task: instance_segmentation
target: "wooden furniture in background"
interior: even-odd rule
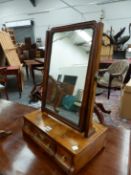
[[[19,88],[20,95],[23,87],[23,80],[22,65],[19,59],[17,52],[16,47],[12,41],[10,36],[9,33],[2,31],[0,33],[0,45],[3,52],[1,53],[3,53],[3,57],[0,58],[1,60],[0,62],[2,63],[7,61],[8,65],[13,67],[11,67],[7,68],[7,73],[9,76],[9,73],[14,74],[18,77],[16,78],[20,80],[16,81],[20,84],[18,84]],[[6,64],[4,65],[3,64],[0,66],[7,66]],[[6,61],[2,61],[5,59],[6,59]],[[8,71],[9,68],[10,71]],[[13,69],[14,67],[14,71]]]
[[[0,67],[0,93],[3,92],[4,92],[4,93],[6,97],[7,100],[8,98],[7,85],[7,71],[6,67]]]
[[[43,150],[39,148],[37,144],[33,142],[29,138],[22,134],[23,120],[23,116],[28,113],[37,110],[31,107],[16,103],[4,100],[0,100],[0,110],[1,108],[0,117],[0,129],[3,129],[7,131],[10,130],[12,131],[12,135],[6,137],[0,138],[0,158],[1,156],[0,165],[0,172],[3,174],[13,174],[11,175],[18,174],[31,175],[35,175],[39,173],[47,175],[65,175],[61,168],[54,162],[52,156],[48,156]],[[129,161],[131,145],[130,139],[131,137],[130,131],[122,128],[114,128],[110,127],[108,133],[105,148],[90,161],[81,171],[76,174],[79,175],[109,175],[128,175],[130,167]]]
[[[25,46],[27,50],[30,50],[31,48],[32,42],[30,37],[26,37],[25,40]]]
[[[9,28],[8,29],[7,27],[6,32],[8,32],[12,41],[14,45],[16,44],[16,40],[14,30]]]
[[[103,36],[102,39],[102,44],[100,56],[101,56],[101,60],[103,60],[108,59],[108,60],[112,59],[113,51],[113,45],[110,44],[110,41],[108,37],[107,36]]]
[[[124,86],[122,96],[121,94],[120,105],[120,117],[131,120],[131,107],[130,109],[129,105],[131,101],[131,78],[130,81]]]
[[[17,49],[15,45],[13,43],[9,34],[9,33],[1,31],[0,34],[0,44],[2,48],[8,63],[10,66],[19,66],[20,69],[21,67],[21,63],[18,56],[16,49]]]
[[[29,59],[42,58],[44,57],[45,53],[44,49],[37,48],[39,47],[34,43],[35,44],[32,44],[30,49],[28,50],[29,52]]]
[[[7,68],[6,66],[7,70],[6,74],[7,72],[7,77],[11,75],[15,75],[16,77],[16,82],[18,83],[16,83],[19,93],[20,98],[22,93],[23,87],[23,83],[22,79],[21,75],[22,77],[22,72],[20,70],[18,66],[7,66]]]
[[[14,31],[12,28],[6,28],[6,25],[3,29],[2,27],[2,31],[6,32],[10,35],[11,41],[12,39],[13,44],[16,44],[15,32]]]
[[[23,84],[22,86],[23,83],[21,77],[22,75],[20,70],[18,66],[5,66],[7,67],[3,66],[5,67],[0,66],[1,69],[6,68],[7,83],[8,85],[8,78],[10,75],[14,75],[16,78],[16,85],[18,89],[19,93],[20,98],[21,96],[22,92],[23,88],[22,90]]]
[[[38,70],[42,71],[44,68],[44,58],[42,58],[43,62],[41,60],[41,62],[36,59],[32,60],[24,60],[24,66],[25,64],[27,78],[29,78],[29,73],[28,68],[30,70],[30,74],[32,78],[33,82],[33,84],[37,83],[35,81],[35,75],[34,70]]]

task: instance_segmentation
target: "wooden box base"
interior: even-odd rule
[[[85,138],[83,133],[80,133],[66,125],[55,119],[50,116],[50,117],[45,113],[43,113],[39,110],[37,110],[24,116],[24,124],[23,131],[32,139],[53,158],[64,171],[68,174],[74,174],[76,173],[88,162],[104,147],[106,136],[107,130],[108,129],[103,126],[99,124],[94,124],[95,131],[90,137],[86,138]]]

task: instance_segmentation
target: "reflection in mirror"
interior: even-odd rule
[[[80,114],[83,96],[83,92],[84,88],[86,75],[88,67],[88,64],[90,53],[92,42],[93,30],[91,29],[81,29],[83,30],[78,30],[54,33],[53,37],[50,63],[48,83],[47,92],[46,102],[46,106],[45,107],[54,112],[60,117],[73,123],[77,125],[79,124],[80,118]]]

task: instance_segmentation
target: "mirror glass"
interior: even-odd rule
[[[60,32],[56,32],[53,34],[51,50],[51,54],[49,70],[47,89],[47,94],[46,98],[45,107],[46,108],[50,111],[51,111],[61,118],[61,119],[66,120],[76,125],[79,125],[81,112],[81,108],[83,99],[83,94],[88,66],[88,65],[90,54],[92,43],[93,33],[93,29],[89,28],[88,29],[84,29],[69,31]]]

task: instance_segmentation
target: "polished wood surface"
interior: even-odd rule
[[[51,156],[47,156],[47,154],[42,151],[38,145],[37,145],[27,137],[23,135],[22,131],[23,123],[23,116],[28,113],[35,110],[34,108],[4,100],[0,100],[0,129],[12,130],[13,134],[7,137],[0,138],[0,173],[12,175],[18,174],[21,175],[34,175],[38,174],[43,175],[64,175],[64,173],[55,163]],[[109,128],[107,140],[105,147],[99,154],[80,171],[77,175],[129,175],[129,153],[130,131],[125,129],[119,128]]]

